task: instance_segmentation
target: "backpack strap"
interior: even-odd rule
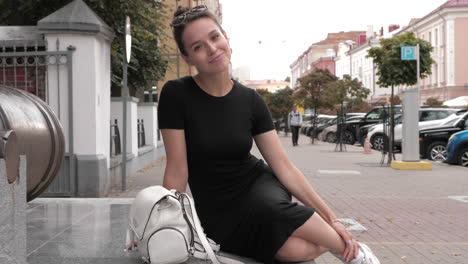
[[[212,262],[214,264],[220,264],[213,250],[210,246],[205,234],[204,233],[199,220],[194,204],[192,200],[188,195],[184,193],[180,193],[182,206],[185,214],[184,199],[187,199],[191,210],[193,228],[195,229],[195,232],[198,236],[203,247],[209,258]]]
[[[206,237],[197,214],[194,204],[193,200],[185,193],[180,193],[182,207],[184,211],[184,214],[189,215],[185,212],[184,199],[187,199],[191,212],[192,223],[188,224],[194,229],[197,236],[203,247],[204,251],[195,250],[193,254],[194,257],[200,259],[205,259],[209,258],[213,264],[221,264],[219,263],[228,264],[244,264],[244,263],[233,259],[215,254],[213,247],[217,252],[219,249],[219,245],[212,240]]]

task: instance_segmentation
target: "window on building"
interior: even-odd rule
[[[435,35],[434,33],[435,40],[434,42],[436,49],[438,45],[438,28],[435,29]]]
[[[435,62],[434,65],[434,69],[433,73],[434,77],[434,86],[437,87],[439,86],[439,79],[438,70],[438,66]]]
[[[432,32],[429,32],[428,35],[428,40],[432,45]]]

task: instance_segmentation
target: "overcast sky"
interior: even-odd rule
[[[219,0],[223,7],[223,26],[229,36],[231,46],[233,50],[232,59],[233,68],[241,66],[249,66],[251,70],[251,79],[271,79],[282,80],[291,75],[289,65],[303,53],[311,44],[325,39],[328,33],[357,30],[366,31],[368,25],[373,25],[376,32],[382,26],[387,27],[391,24],[407,25],[411,18],[416,18],[424,16],[443,4],[447,0],[327,0]]]

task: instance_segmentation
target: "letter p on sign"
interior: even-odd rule
[[[402,46],[401,49],[401,60],[416,60],[416,47],[414,46]]]

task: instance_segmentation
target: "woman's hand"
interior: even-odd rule
[[[359,247],[360,247],[357,241],[353,240],[352,235],[349,231],[347,231],[343,224],[339,222],[333,222],[331,225],[335,230],[341,237],[345,243],[345,249],[343,253],[342,254],[342,258],[347,262],[348,262],[353,259],[357,256]]]

